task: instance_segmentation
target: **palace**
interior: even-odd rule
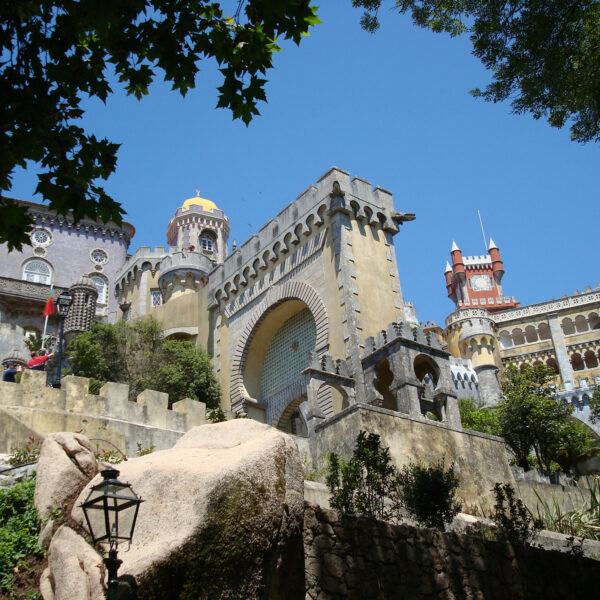
[[[55,296],[83,275],[85,284],[98,292],[89,320],[137,319],[150,314],[161,322],[168,337],[188,339],[210,352],[223,393],[222,408],[250,416],[290,432],[308,433],[353,403],[367,404],[419,418],[425,415],[460,429],[456,398],[473,396],[490,405],[499,398],[498,373],[506,363],[523,364],[541,362],[552,366],[560,377],[561,393],[584,410],[591,388],[600,382],[600,289],[587,289],[568,298],[525,307],[505,294],[501,283],[504,271],[499,248],[490,240],[488,255],[465,257],[454,242],[445,274],[447,292],[457,308],[447,319],[445,332],[430,322],[420,327],[413,305],[404,302],[393,240],[403,223],[413,220],[416,215],[395,209],[391,192],[333,166],[239,247],[228,248],[230,221],[214,202],[197,195],[184,201],[167,225],[166,246],[138,248],[133,254],[126,253],[135,229],[125,222],[122,226],[85,221],[75,224],[38,204],[27,203],[37,225],[31,235],[32,246],[9,254],[4,246],[0,282],[0,350],[4,358],[14,350],[24,353],[23,337],[40,331],[42,307],[53,283]]]
[[[575,291],[572,295],[522,307],[515,299],[504,294],[501,285],[504,269],[499,250],[491,238],[487,255],[464,257],[454,241],[451,250],[452,264],[446,263],[445,276],[448,297],[455,302],[456,310],[447,317],[445,336],[448,351],[456,358],[470,362],[477,376],[479,397],[486,404],[494,403],[499,395],[498,373],[509,363],[521,368],[525,365],[545,364],[556,371],[559,397],[575,405],[575,415],[600,433],[598,425],[590,424],[588,403],[593,389],[600,384],[600,282],[594,290],[587,286],[583,292]],[[465,382],[463,378],[455,378],[455,387],[463,387]]]

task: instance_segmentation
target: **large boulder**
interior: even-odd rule
[[[104,600],[103,582],[104,576],[104,568],[101,557],[79,534],[63,524],[57,530],[52,539],[48,554],[48,566],[44,572],[40,584],[40,590],[44,600]]]
[[[34,499],[35,505],[42,520],[49,518],[57,507],[62,509],[76,498],[84,487],[98,472],[98,465],[93,453],[89,440],[81,434],[65,432],[49,434],[44,440],[38,461]]]
[[[132,544],[128,551],[118,551],[123,563],[118,575],[129,574],[137,579],[139,600],[220,598],[249,600],[267,598],[287,599],[304,598],[302,534],[303,506],[303,478],[299,453],[292,439],[280,431],[249,419],[240,419],[193,428],[170,450],[157,452],[120,464],[120,481],[128,482],[143,499]],[[89,485],[81,494],[72,512],[73,519],[83,524],[83,515],[79,505],[87,496]],[[98,483],[99,476],[89,484]]]

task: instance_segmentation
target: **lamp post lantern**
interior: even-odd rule
[[[122,562],[117,556],[117,547],[120,542],[131,542],[140,504],[144,501],[136,495],[129,484],[120,482],[117,478],[120,472],[113,468],[106,468],[101,473],[103,478],[102,482],[92,487],[86,500],[81,505],[94,544],[106,544],[109,548],[109,555],[103,560],[108,572],[108,585],[107,596],[108,600],[113,600],[116,596],[118,588],[117,571]]]
[[[64,337],[64,322],[73,301],[73,296],[68,292],[62,292],[57,299],[57,309],[60,323],[59,336],[59,343],[57,365],[57,373],[52,386],[56,388],[61,388],[61,377],[62,361]]]

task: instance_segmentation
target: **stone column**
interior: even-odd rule
[[[390,390],[394,395],[396,399],[397,407],[398,412],[405,414],[413,418],[421,418],[422,416],[419,395],[420,384],[406,382],[394,387],[390,387]]]
[[[317,394],[322,382],[316,379],[311,378],[307,386],[307,401],[300,404],[299,409],[307,425],[308,433],[309,437],[314,437],[315,433],[316,427],[325,420],[325,416],[317,402]]]
[[[439,397],[439,401],[446,410],[443,410],[444,416],[443,421],[451,427],[455,429],[461,429],[462,427],[457,397],[452,393],[445,389],[442,389],[436,393],[436,401]]]
[[[147,308],[148,286],[148,265],[144,265],[142,268],[142,271],[140,275],[140,280],[138,288],[138,295],[136,311],[136,315],[140,317],[146,314]]]
[[[574,389],[574,376],[571,363],[568,355],[563,332],[558,319],[558,313],[553,313],[548,316],[548,322],[550,330],[556,358],[560,373],[563,383],[564,389],[569,391]]]

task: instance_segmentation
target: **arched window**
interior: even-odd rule
[[[594,368],[598,367],[598,360],[596,356],[592,350],[587,350],[584,354],[583,361],[584,359],[585,367],[588,369]]]
[[[571,361],[572,367],[574,371],[580,371],[584,369],[584,364],[581,355],[577,353],[574,353],[571,357]]]
[[[91,274],[90,278],[94,284],[98,292],[97,305],[102,306],[106,306],[108,303],[108,283],[106,279],[96,274]]]
[[[588,319],[589,324],[590,328],[591,329],[595,330],[596,329],[600,329],[600,318],[597,313],[593,312],[589,314]]]
[[[519,328],[515,328],[512,332],[512,338],[514,342],[515,345],[520,345],[525,344],[525,339],[522,330]]]
[[[560,373],[559,372],[558,365],[556,359],[552,357],[551,357],[546,360],[546,364],[549,368],[553,369],[556,374]]]
[[[575,319],[575,325],[577,332],[584,332],[588,330],[588,324],[586,318],[582,315],[578,315]]]
[[[503,330],[499,333],[500,347],[503,348],[507,348],[512,346],[512,340],[510,335],[508,331]]]
[[[535,329],[532,325],[528,325],[525,329],[525,336],[528,343],[533,343],[539,340],[538,339],[537,333]]]
[[[538,331],[539,339],[542,340],[546,340],[551,339],[551,334],[549,325],[546,323],[541,323],[538,327]]]
[[[572,320],[568,317],[562,320],[561,326],[563,330],[564,335],[570,335],[575,333],[575,327]]]
[[[40,259],[30,259],[23,266],[23,279],[32,282],[46,284],[50,284],[52,279],[52,268],[48,263]]]
[[[216,249],[216,239],[213,233],[209,231],[203,231],[199,238],[199,246],[202,251],[210,252],[214,252]]]

